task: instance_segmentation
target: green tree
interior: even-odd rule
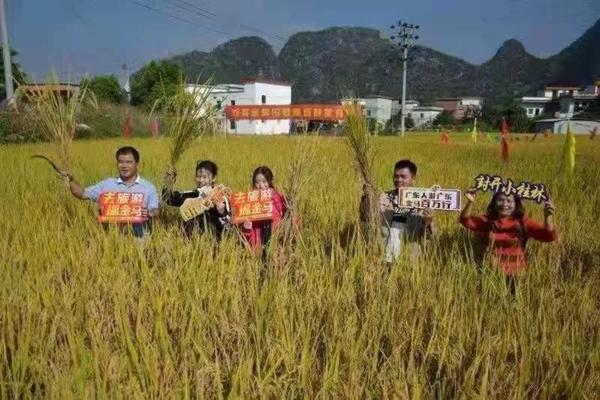
[[[98,100],[102,102],[118,104],[122,102],[124,98],[124,91],[121,87],[117,78],[115,75],[104,75],[100,76],[96,76],[91,79],[86,78],[81,82],[81,86],[87,85],[89,88],[95,95]]]
[[[401,111],[391,117],[386,123],[384,132],[393,134],[396,133],[400,130],[401,124]],[[412,119],[411,115],[407,115],[405,119],[405,129],[410,129],[414,128],[415,124],[414,120]]]
[[[482,118],[486,124],[496,130],[500,130],[502,125],[502,119],[506,118],[510,128],[511,132],[529,132],[531,129],[532,121],[528,118],[524,109],[517,101],[512,100],[512,101],[504,103],[490,104],[485,104],[482,114]]]
[[[415,123],[411,115],[408,115],[405,119],[405,129],[408,130],[409,130],[415,127]]]
[[[436,117],[433,122],[433,126],[439,127],[440,126],[449,126],[454,125],[455,121],[452,113],[449,111],[444,110],[439,114]]]
[[[22,70],[20,64],[14,61],[18,54],[17,50],[11,49],[11,57],[12,71],[15,89],[20,84],[26,82],[26,74]],[[6,96],[5,80],[4,69],[4,64],[0,62],[0,100],[4,100]],[[3,50],[0,45],[0,54]]]
[[[131,104],[143,106],[150,109],[158,99],[175,94],[177,85],[182,81],[183,71],[179,65],[164,60],[162,61],[153,61],[143,67],[133,75],[131,82]]]

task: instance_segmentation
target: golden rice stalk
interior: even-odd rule
[[[285,195],[288,210],[277,231],[271,244],[275,246],[280,243],[283,247],[285,252],[292,254],[295,248],[294,243],[302,240],[300,225],[302,220],[301,214],[302,195],[309,192],[308,186],[309,186],[315,160],[318,137],[318,131],[316,136],[312,138],[302,138],[300,143],[297,146],[292,159],[289,165],[286,184],[283,188]]]
[[[364,223],[364,236],[366,240],[371,240],[378,237],[379,213],[377,192],[373,170],[374,158],[374,152],[369,133],[367,121],[362,112],[362,108],[355,104],[350,102],[345,105],[347,116],[344,126],[344,132],[346,140],[346,144],[353,158],[355,167],[359,174],[362,182],[363,192],[363,198],[361,202],[361,209],[362,219]]]
[[[59,169],[69,170],[71,158],[71,149],[76,130],[76,120],[84,104],[88,104],[96,108],[98,107],[95,95],[85,86],[75,89],[68,87],[63,91],[56,76],[52,76],[44,85],[34,84],[34,89],[17,91],[18,98],[25,101],[29,109],[39,122],[42,128],[43,138],[54,144],[57,153]]]
[[[158,100],[153,107],[153,111],[159,107],[163,108],[170,118],[170,125],[166,136],[170,138],[169,168],[174,168],[180,158],[193,142],[205,134],[211,127],[215,126],[215,120],[218,109],[209,101],[212,91],[211,80],[210,78],[203,84],[199,86],[197,82],[195,89],[187,91],[184,79],[182,78],[179,83],[174,94]]]

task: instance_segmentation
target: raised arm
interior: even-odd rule
[[[65,185],[69,187],[69,189],[73,196],[79,199],[83,200],[87,200],[89,198],[85,194],[85,188],[79,184],[72,174],[69,172],[65,171],[61,173],[61,175],[65,181]]]
[[[469,188],[465,193],[466,203],[462,211],[461,212],[460,217],[461,221],[464,219],[470,218],[472,210],[472,207],[475,199],[476,191],[474,188]]]
[[[476,190],[473,188],[469,188],[465,193],[465,197],[467,201],[460,215],[460,223],[465,227],[470,230],[477,231],[481,232],[487,230],[488,226],[487,220],[483,217],[474,217],[471,215],[473,203],[474,203]]]
[[[543,225],[535,221],[527,219],[525,223],[525,229],[527,236],[539,241],[550,242],[557,240],[557,232],[556,232],[553,220],[554,209],[554,205],[549,199],[544,205],[544,223]]]

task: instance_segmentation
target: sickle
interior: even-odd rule
[[[44,160],[48,162],[57,174],[62,175],[62,171],[58,168],[54,162],[47,157],[43,155],[34,155],[30,157],[33,158],[39,158]]]

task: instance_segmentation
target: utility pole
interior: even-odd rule
[[[131,100],[131,96],[130,91],[131,91],[130,86],[130,79],[129,68],[127,62],[124,62],[121,67],[124,72],[125,80],[124,85],[124,89],[126,96],[126,100],[128,104],[129,104]]]
[[[419,36],[414,34],[420,27],[417,25],[409,24],[405,22],[398,21],[397,25],[393,25],[389,28],[393,30],[397,29],[397,34],[390,37],[391,41],[397,41],[397,44],[402,51],[402,62],[403,70],[402,87],[401,110],[401,136],[405,137],[405,125],[406,109],[405,105],[406,101],[406,87],[407,71],[408,49],[414,46],[415,41],[419,39]]]
[[[0,21],[2,37],[3,55],[4,67],[5,83],[6,97],[9,105],[14,95],[14,91],[12,70],[10,49],[8,37],[8,32],[6,23],[5,10],[5,0],[0,0]]]

